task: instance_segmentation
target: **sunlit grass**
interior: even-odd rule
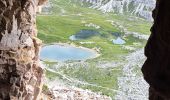
[[[116,61],[122,61],[125,59],[121,56],[124,56],[131,52],[131,51],[123,49],[121,45],[114,45],[111,40],[117,38],[110,33],[117,32],[123,35],[120,29],[116,27],[106,20],[111,20],[120,24],[130,31],[134,32],[138,32],[142,34],[150,34],[149,30],[150,30],[151,23],[147,21],[140,19],[135,19],[128,16],[130,15],[117,15],[110,13],[105,14],[99,11],[86,7],[88,4],[81,6],[73,3],[69,3],[70,0],[51,0],[54,6],[50,9],[54,12],[49,15],[44,15],[42,14],[37,16],[38,37],[46,44],[58,42],[69,43],[73,43],[78,46],[81,46],[89,48],[99,48],[101,54],[98,58],[87,60],[90,65],[86,67],[79,66],[69,67],[69,68],[64,66],[56,70],[56,72],[60,72],[60,74],[54,73],[47,70],[46,73],[47,78],[53,80],[57,78],[58,79],[64,80],[61,75],[61,74],[78,80],[92,84],[96,84],[98,86],[103,86],[101,87],[97,87],[89,85],[84,85],[80,84],[70,83],[69,84],[77,86],[81,88],[88,89],[92,90],[96,92],[101,92],[106,95],[113,97],[116,92],[112,91],[118,89],[117,80],[117,76],[121,76],[122,72],[121,67],[123,66],[119,66],[119,70],[113,70],[117,68],[109,68],[104,69],[96,65],[98,62],[103,61],[111,62]],[[98,31],[101,34],[87,39],[75,41],[68,40],[70,36],[75,34],[83,29],[90,29]],[[141,40],[130,35],[125,38],[126,43],[125,46],[132,46],[137,49],[142,48],[145,44],[147,40]],[[92,27],[86,27],[84,22],[88,23],[93,23],[101,27],[100,29],[96,29]],[[45,62],[48,68],[52,69],[55,63]],[[88,42],[90,41],[95,43],[89,44],[82,44],[79,42]],[[133,43],[142,43],[138,46],[134,46]],[[64,9],[64,13],[61,12],[62,9]],[[101,88],[105,86],[107,88]]]

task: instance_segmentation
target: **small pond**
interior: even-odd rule
[[[85,48],[82,47],[82,48],[77,47],[69,45],[65,44],[67,45],[56,44],[54,45],[52,45],[44,46],[41,51],[40,56],[41,60],[59,61],[66,61],[71,60],[69,61],[85,60],[97,57],[98,53],[93,50]]]
[[[85,39],[98,35],[100,35],[100,33],[94,30],[89,30],[85,29],[83,30],[82,30],[77,33],[76,34],[69,37],[70,40],[78,40]]]
[[[116,37],[120,37],[121,35],[121,33],[117,32],[112,32],[111,34]]]
[[[117,44],[121,45],[126,43],[125,40],[121,39],[123,38],[118,37],[118,38],[113,40],[113,42],[112,40],[113,44]]]

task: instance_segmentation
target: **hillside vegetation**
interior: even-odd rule
[[[53,43],[59,43],[57,42],[72,44],[89,48],[99,50],[100,56],[94,59],[90,59],[86,61],[80,62],[69,61],[64,63],[56,62],[45,61],[43,62],[46,67],[46,74],[47,78],[51,81],[58,80],[62,81],[64,85],[73,86],[94,91],[95,92],[100,92],[105,95],[110,96],[114,98],[117,93],[119,89],[118,77],[123,77],[123,69],[126,62],[125,57],[131,53],[136,51],[140,49],[145,45],[147,38],[150,33],[149,31],[150,29],[151,23],[143,19],[133,16],[125,15],[110,13],[103,13],[100,11],[90,8],[88,3],[83,3],[83,6],[81,2],[76,2],[73,0],[50,0],[48,6],[44,8],[43,13],[38,15],[37,17],[38,37],[47,45]],[[82,30],[95,30],[101,34],[85,39],[77,40],[74,41],[69,39],[69,37],[81,31]],[[113,44],[112,40],[118,38],[115,34],[116,32],[122,39],[127,42],[123,45]],[[138,66],[134,71],[140,76],[140,69]]]

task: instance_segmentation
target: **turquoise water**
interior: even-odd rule
[[[85,60],[96,57],[96,52],[91,51],[87,49],[79,48],[73,46],[67,45],[69,46],[55,45],[48,45],[50,46],[46,46],[42,48],[40,55],[41,60],[59,61],[63,61],[74,60],[72,61],[77,60]]]
[[[124,40],[119,37],[117,39],[113,40],[113,44],[117,44],[121,45],[126,43],[125,40]]]

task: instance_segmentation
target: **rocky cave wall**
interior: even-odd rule
[[[154,24],[152,28],[151,29],[151,35],[145,48],[145,54],[147,57],[147,59],[144,65],[143,66],[142,71],[144,75],[145,80],[149,83],[150,87],[149,92],[149,99],[152,100],[170,100],[170,0],[157,0],[157,2],[155,10],[153,12]]]
[[[37,6],[43,4],[44,0],[0,0],[0,100],[39,100],[39,96],[41,92],[42,83],[43,75],[43,69],[40,67],[38,58],[41,42],[38,38],[36,38],[37,34],[36,25],[36,12]],[[150,100],[170,100],[170,65],[169,67],[170,61],[170,21],[170,0],[157,0],[157,6],[153,12],[154,24],[151,30],[152,33],[148,42],[145,49],[145,55],[147,56],[147,60],[143,66],[142,71],[144,75],[145,80],[150,84]]]
[[[39,57],[38,59],[41,42],[38,38],[36,38],[37,34],[36,25],[36,12],[37,6],[42,4],[47,0],[0,0],[0,100],[39,100],[38,98],[41,91],[43,76],[43,69],[40,67],[39,62]]]

